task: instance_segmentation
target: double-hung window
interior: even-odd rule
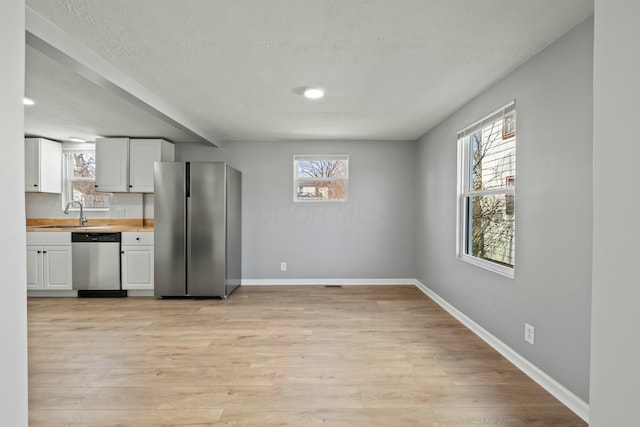
[[[294,201],[345,201],[347,197],[348,171],[348,155],[294,155]]]
[[[458,207],[457,250],[458,258],[510,277],[514,276],[515,250],[515,210],[516,166],[516,121],[514,101],[494,113],[466,128],[458,133]]]
[[[83,204],[84,209],[91,210],[109,210],[111,193],[106,193],[96,192],[95,187],[95,166],[96,162],[95,149],[92,144],[82,144],[82,148],[63,148],[63,183],[62,208],[63,210],[70,201],[75,200]],[[76,210],[77,208],[74,203],[71,210]]]

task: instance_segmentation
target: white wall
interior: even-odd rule
[[[638,102],[640,98],[640,52],[637,46],[640,36],[640,3],[636,0],[595,0],[594,107],[594,178],[593,291],[591,364],[591,408],[590,425],[597,427],[638,425],[638,404],[640,400],[640,346],[638,330],[640,323],[640,275],[638,271],[640,227],[640,199],[635,195],[638,181],[638,161],[640,157],[640,143],[636,128],[639,122],[640,110]]]
[[[591,182],[593,21],[588,19],[439,125],[421,139],[418,146],[418,193],[421,197],[418,208],[418,279],[481,326],[585,401],[589,400],[589,348],[590,344],[592,192]],[[516,237],[515,279],[510,279],[456,259],[456,132],[512,100],[516,99],[517,121]],[[525,321],[536,327],[535,347],[523,340]]]
[[[3,207],[0,211],[0,264],[1,277],[0,282],[0,379],[0,425],[26,427],[28,423],[27,367],[26,278],[26,250],[24,220],[24,154],[23,131],[24,115],[22,103],[24,89],[24,56],[25,30],[24,13],[24,0],[0,1],[0,55],[2,62],[0,69],[0,132],[1,138],[0,175],[0,193]]]
[[[181,161],[224,161],[243,172],[243,203],[242,246],[243,279],[394,279],[415,277],[414,232],[415,191],[414,142],[350,141],[346,142],[332,141],[274,142],[236,142],[224,144],[222,149],[193,144],[176,146],[176,160]],[[293,158],[294,154],[349,154],[349,186],[347,202],[313,203],[293,203]],[[280,261],[287,261],[288,271],[280,272]]]

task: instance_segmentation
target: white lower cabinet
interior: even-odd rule
[[[127,290],[153,290],[154,274],[153,232],[123,232],[121,248],[122,289]]]
[[[27,233],[27,290],[72,290],[72,250],[70,237],[70,233]]]

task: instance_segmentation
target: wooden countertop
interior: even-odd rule
[[[63,231],[72,232],[84,231],[91,232],[154,232],[154,227],[153,219],[89,219],[83,228],[78,226],[78,219],[67,219],[31,218],[26,219],[26,232],[59,232]]]

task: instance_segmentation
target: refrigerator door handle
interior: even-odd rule
[[[189,284],[191,279],[190,277],[192,272],[191,268],[192,252],[191,225],[192,217],[191,213],[192,211],[191,206],[192,200],[189,195],[186,199],[186,204],[185,208],[186,210],[185,233],[186,239],[184,240],[186,257],[186,271],[185,290],[185,294],[189,296]]]

